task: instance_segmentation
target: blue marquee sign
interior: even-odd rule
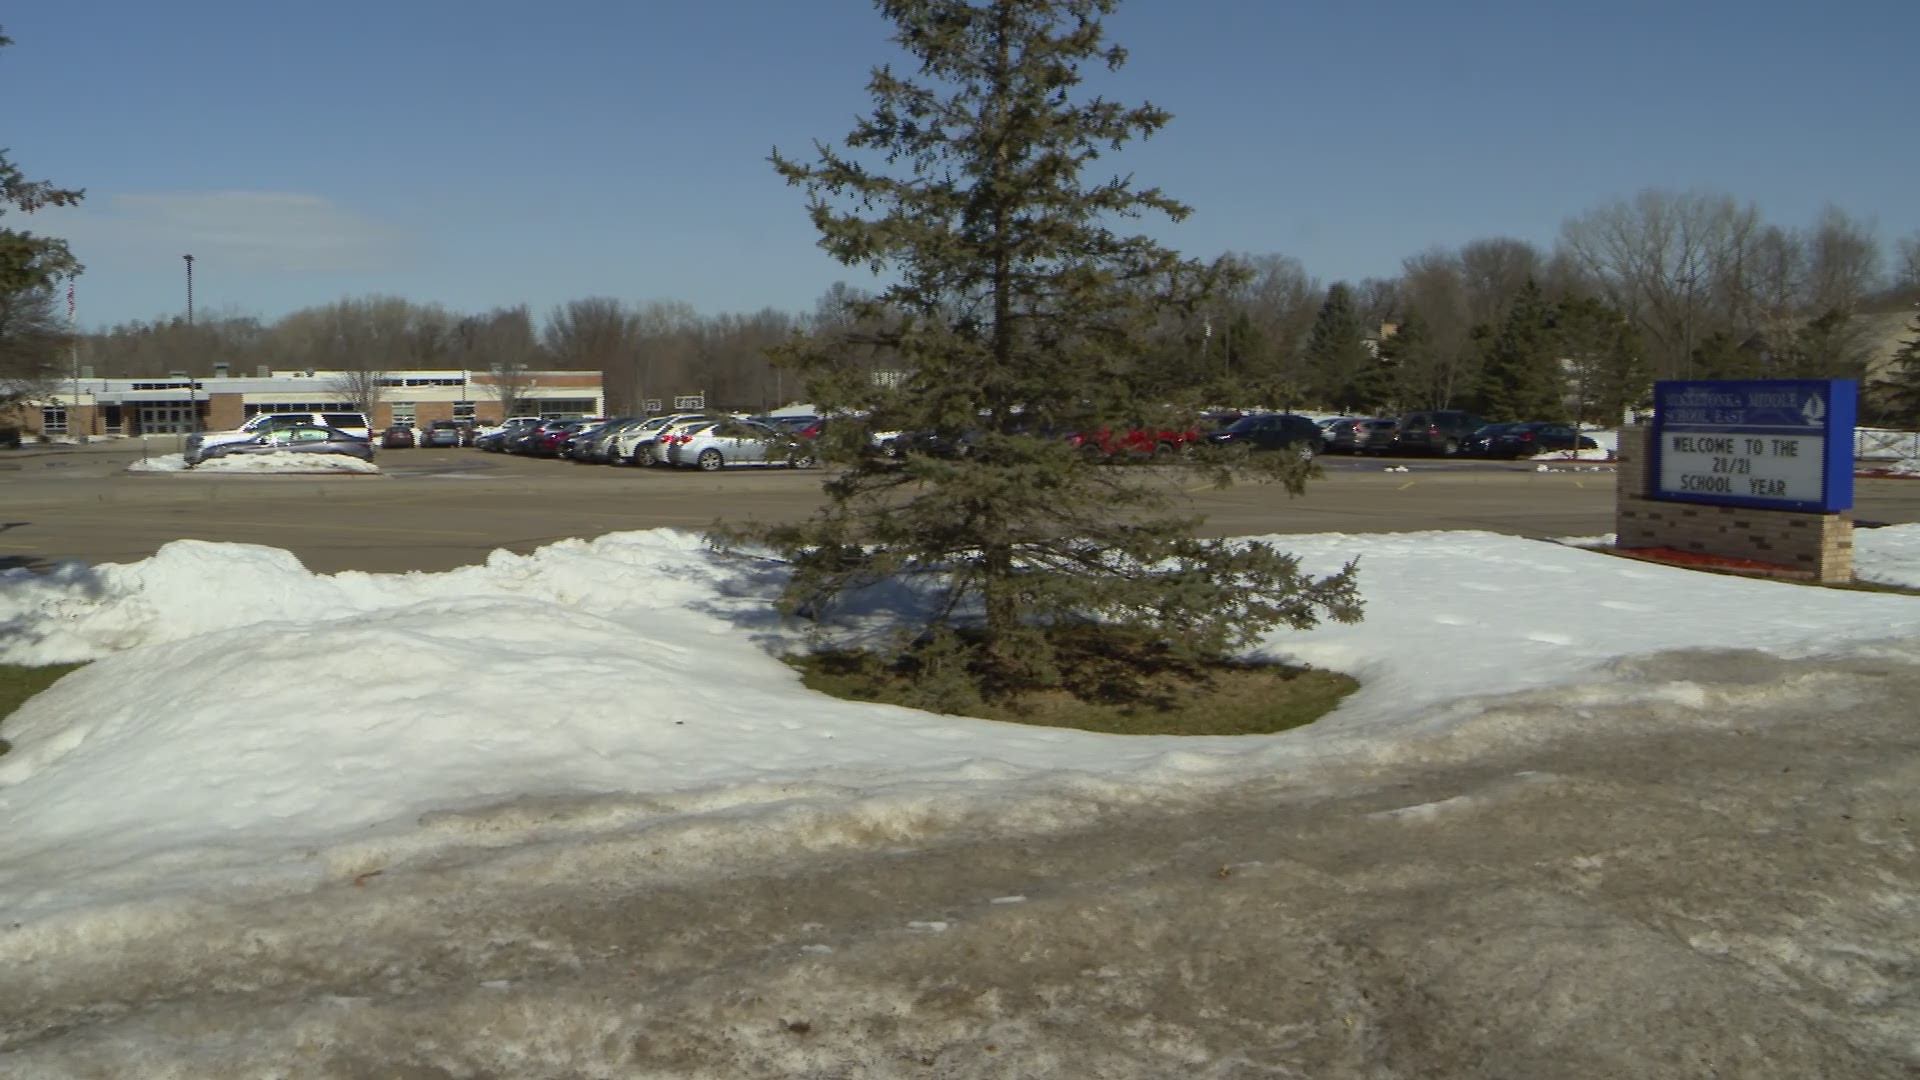
[[[1666,381],[1655,383],[1650,494],[1658,499],[1829,514],[1853,507],[1853,438],[1857,407],[1857,386],[1852,380],[1771,380],[1763,381]]]

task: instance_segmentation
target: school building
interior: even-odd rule
[[[27,436],[137,435],[233,429],[257,413],[359,411],[353,387],[364,384],[365,374],[322,371],[271,371],[248,377],[97,379],[82,377],[54,385],[45,399],[21,410],[16,422]],[[502,387],[491,373],[455,369],[379,372],[377,397],[368,416],[375,431],[390,426],[425,426],[436,420],[471,419],[481,424],[496,424],[504,418]],[[604,415],[603,375],[597,371],[531,371],[515,372],[516,388],[511,395],[517,414],[552,418]]]

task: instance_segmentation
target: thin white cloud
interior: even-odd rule
[[[251,272],[359,272],[393,270],[404,260],[412,243],[405,230],[378,221],[319,196],[292,192],[115,193],[98,202],[92,196],[80,208],[36,215],[36,231],[67,238],[80,261],[93,265],[145,265],[191,253],[211,266]]]

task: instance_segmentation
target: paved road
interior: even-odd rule
[[[381,453],[382,476],[300,477],[126,473],[125,466],[140,456],[138,447],[110,445],[0,454],[0,567],[47,568],[63,558],[97,562],[136,560],[179,537],[254,543],[291,549],[313,570],[440,570],[481,561],[496,547],[524,552],[559,539],[662,526],[700,529],[720,519],[788,520],[806,515],[819,503],[819,472],[737,471],[721,474],[579,465],[458,450],[400,450]],[[1535,537],[1601,534],[1612,530],[1613,474],[1605,471],[1538,472],[1530,463],[1329,460],[1328,475],[1297,500],[1268,485],[1188,493],[1213,535],[1343,531],[1361,533],[1426,529],[1479,529]],[[1920,521],[1920,482],[1862,480],[1857,512],[1862,521]]]

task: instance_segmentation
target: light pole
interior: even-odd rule
[[[187,327],[192,328],[194,324],[193,275],[194,256],[186,253],[183,257],[185,265],[186,295],[186,311]],[[190,397],[190,423],[192,432],[199,433],[199,425],[197,403],[197,383],[189,365],[188,374]]]

